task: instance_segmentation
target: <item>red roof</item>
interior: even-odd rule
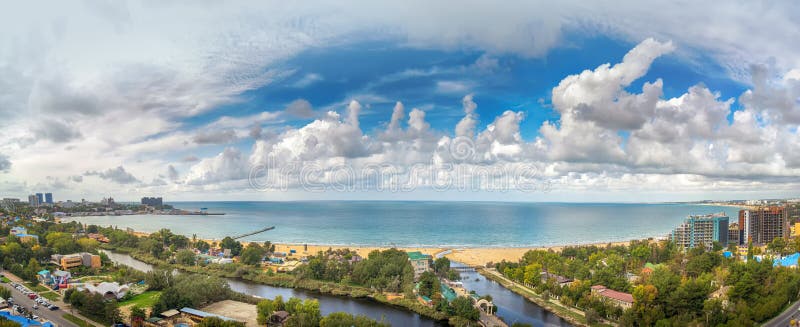
[[[606,297],[619,301],[630,303],[633,303],[634,301],[632,294],[617,291],[609,289],[602,285],[596,285],[591,288],[597,291],[597,294]]]

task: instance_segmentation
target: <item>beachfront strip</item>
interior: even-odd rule
[[[5,238],[1,249],[8,275],[25,281],[34,298],[51,306],[69,306],[78,310],[86,319],[109,323],[125,321],[162,326],[200,324],[208,317],[232,323],[250,324],[259,313],[261,324],[278,324],[295,319],[310,319],[315,322],[325,318],[316,314],[299,311],[300,304],[264,304],[265,310],[253,310],[250,316],[228,318],[234,310],[213,310],[215,302],[236,300],[234,305],[253,305],[261,300],[243,298],[223,289],[220,296],[198,295],[190,301],[183,298],[188,291],[179,289],[169,277],[138,273],[113,265],[97,251],[102,248],[127,252],[136,258],[157,265],[216,276],[235,277],[273,285],[295,287],[358,297],[366,296],[412,310],[431,318],[458,323],[480,322],[486,325],[502,325],[490,296],[476,294],[464,288],[446,256],[434,259],[431,252],[390,250],[374,251],[365,256],[347,248],[310,252],[308,246],[299,245],[280,252],[270,242],[243,244],[230,236],[218,242],[178,236],[165,229],[145,236],[125,230],[73,223],[57,223],[53,215],[0,211]],[[487,265],[487,277],[492,278],[490,270],[519,284],[509,287],[578,325],[610,324],[647,325],[662,321],[694,322],[711,313],[722,323],[761,322],[775,315],[788,303],[795,300],[800,289],[800,275],[796,270],[800,247],[795,206],[785,205],[743,209],[736,224],[723,214],[690,216],[664,240],[634,241],[627,245],[565,247],[559,251],[531,250],[517,260]],[[34,248],[53,254],[47,258],[38,256]],[[113,305],[119,310],[91,311]],[[197,289],[198,285],[185,281],[187,289]],[[214,289],[215,285],[202,285],[200,289]],[[23,240],[19,235],[37,236]]]

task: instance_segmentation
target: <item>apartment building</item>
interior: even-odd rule
[[[712,248],[714,241],[724,245],[728,244],[729,228],[729,217],[723,213],[703,215],[692,215],[687,217],[684,222],[673,230],[670,236],[671,240],[678,246],[687,249],[697,247]]]

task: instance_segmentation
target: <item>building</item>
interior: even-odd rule
[[[16,198],[3,198],[2,203],[2,205],[3,209],[8,210],[14,210],[19,204],[20,206],[20,199]]]
[[[36,207],[40,205],[40,201],[39,201],[37,196],[35,195],[29,195],[28,197],[28,201],[30,206]]]
[[[113,198],[111,197],[107,198],[103,198],[100,203],[104,206],[113,206],[115,203]]]
[[[99,255],[95,255],[90,253],[83,252],[81,253],[77,253],[66,255],[55,254],[51,256],[51,262],[59,266],[63,269],[68,269],[81,266],[89,267],[94,268],[99,268],[102,266],[101,259]]]
[[[10,230],[9,235],[12,235],[16,237],[23,243],[33,242],[37,242],[38,244],[38,235],[28,234],[27,229],[23,227],[12,227]]]
[[[409,259],[414,270],[414,277],[416,281],[422,273],[430,270],[432,265],[432,256],[422,253],[418,251],[412,252],[407,252]]]
[[[44,200],[43,193],[35,193],[35,194],[37,198],[38,202],[40,205],[44,203]]]
[[[628,309],[632,307],[634,300],[632,294],[617,291],[609,289],[602,285],[595,285],[591,287],[591,294],[604,301],[614,304],[623,308],[624,309]]]
[[[739,210],[739,226],[743,231],[741,243],[751,242],[758,245],[764,245],[779,237],[788,238],[789,234],[789,225],[787,220],[785,207],[775,206],[771,207],[761,207],[754,209]]]
[[[728,235],[728,244],[740,245],[741,243],[741,231],[738,223],[731,223],[729,224]]]
[[[729,227],[729,217],[723,213],[703,215],[692,215],[686,218],[683,223],[672,231],[670,238],[677,246],[687,249],[697,247],[703,247],[711,250],[715,241],[723,245],[728,243]]]
[[[52,193],[45,193],[45,203],[49,204],[53,204],[53,198]]]
[[[129,290],[129,286],[125,285],[121,285],[116,282],[102,282],[96,285],[89,283],[83,285],[82,287],[87,291],[94,294],[99,294],[108,299],[121,299],[127,294]]]
[[[573,279],[559,275],[554,274],[544,271],[543,270],[540,274],[540,279],[542,283],[546,283],[550,280],[552,280],[556,282],[561,287],[567,286],[571,285],[574,281]]]
[[[161,207],[163,206],[163,202],[162,197],[145,197],[141,198],[141,204],[153,207]]]

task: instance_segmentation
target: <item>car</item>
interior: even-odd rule
[[[34,300],[39,296],[35,295],[37,294],[31,293],[29,294],[28,295],[29,299]]]
[[[31,307],[35,310],[36,310],[40,307],[36,304],[35,304]]]
[[[34,315],[31,317],[35,320],[39,320],[40,317],[36,315]]]
[[[48,308],[52,311],[58,310],[59,308],[58,306],[54,305],[53,305]]]

